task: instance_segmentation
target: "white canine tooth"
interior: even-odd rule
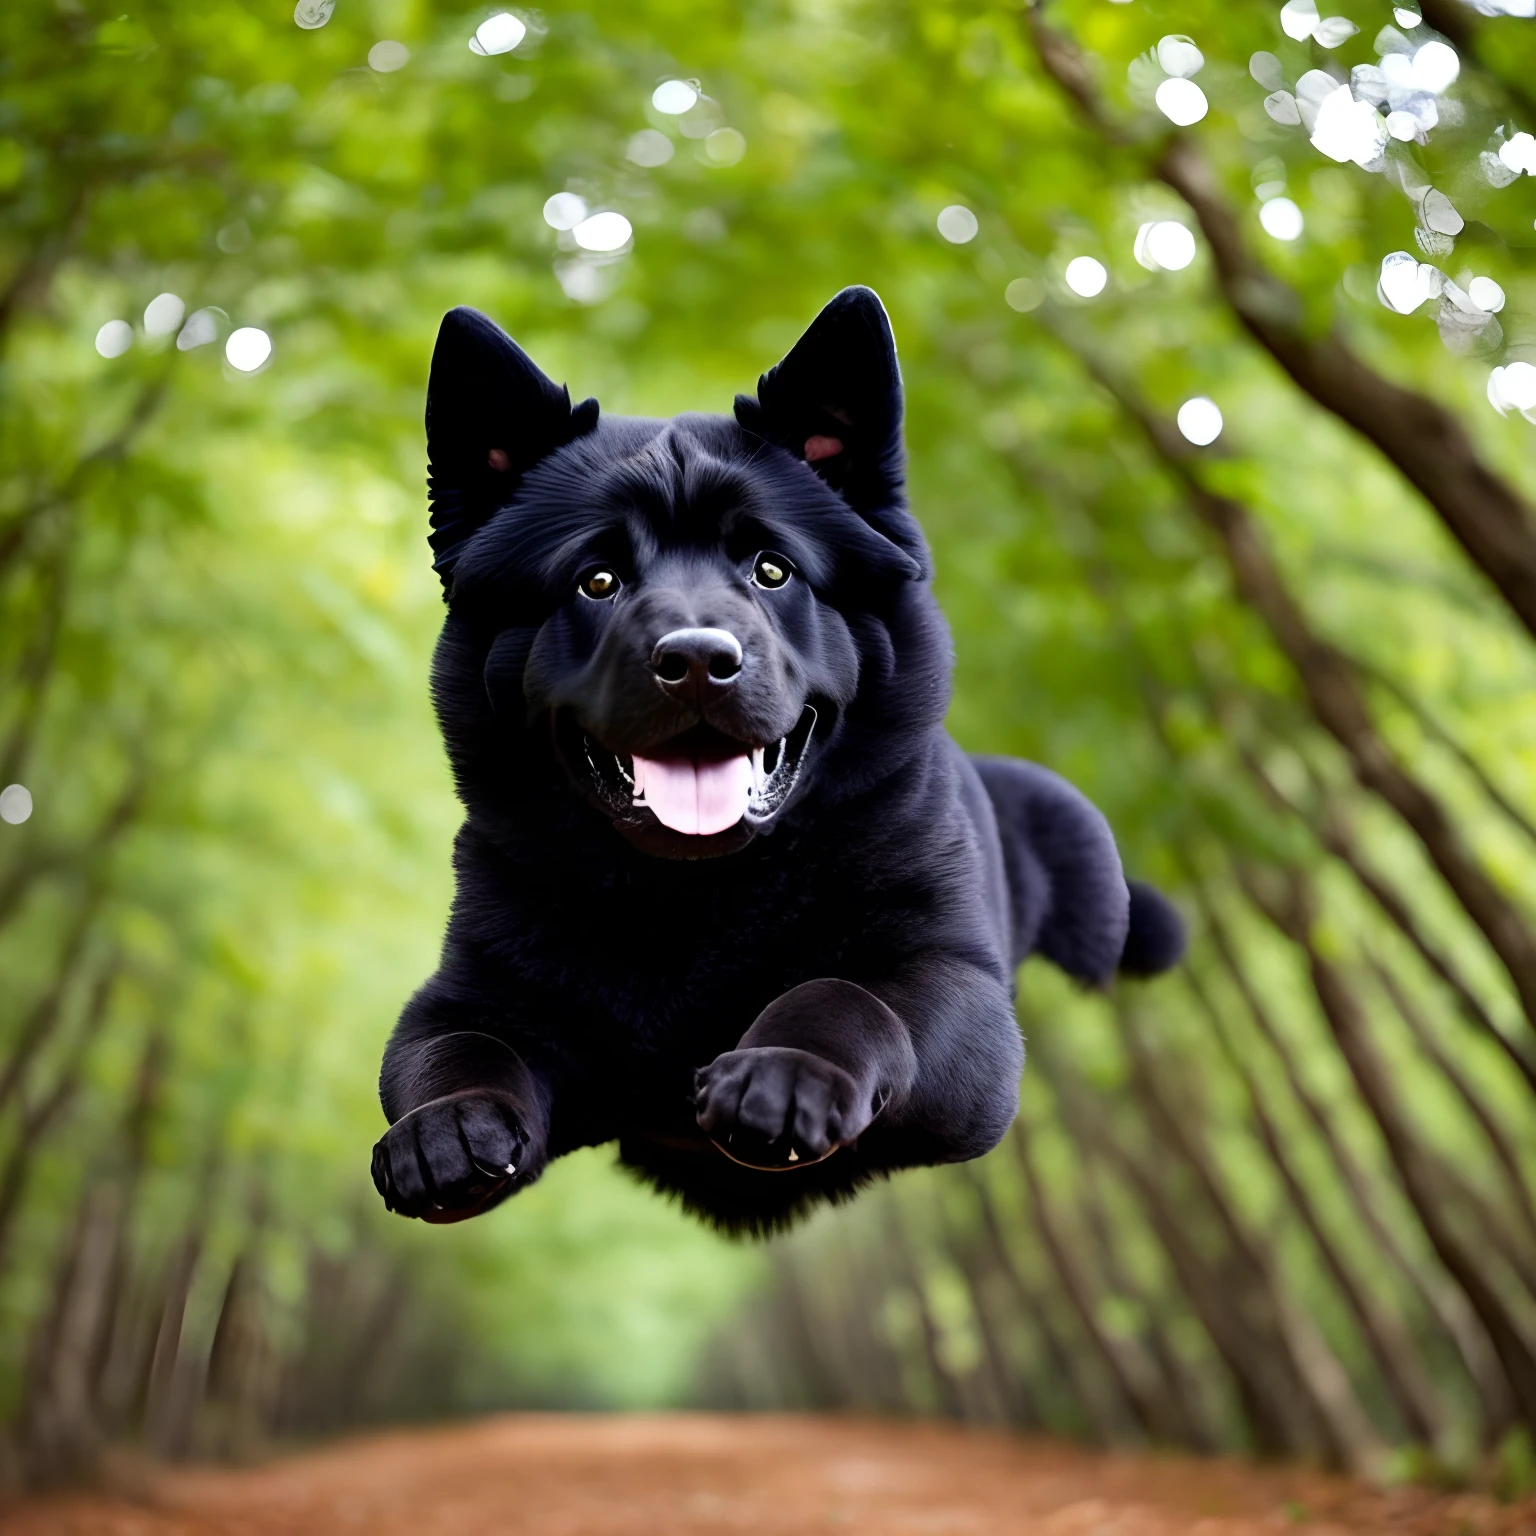
[[[761,796],[764,784],[764,762],[765,750],[762,746],[753,749],[751,757],[753,781],[755,792]]]

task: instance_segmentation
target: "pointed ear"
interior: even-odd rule
[[[734,405],[738,423],[806,461],[861,515],[909,552],[914,534],[920,547],[922,537],[904,509],[905,459],[902,437],[903,393],[892,327],[879,297],[868,287],[848,287],[830,301],[784,359],[760,378],[757,397],[738,396]]]
[[[459,307],[444,316],[432,358],[426,408],[431,526],[430,540],[435,566],[446,589],[461,547],[513,495],[523,475],[551,452],[594,428],[598,418],[598,401],[590,398],[572,409],[568,389],[554,384],[494,322],[471,308]]]

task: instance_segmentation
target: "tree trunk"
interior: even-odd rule
[[[1445,1429],[1434,1388],[1410,1337],[1397,1318],[1361,1283],[1327,1231],[1320,1213],[1285,1148],[1285,1138],[1271,1118],[1258,1082],[1231,1039],[1218,1010],[1192,967],[1185,967],[1184,977],[1210,1024],[1225,1059],[1243,1085],[1246,1099],[1261,1141],[1330,1276],[1349,1307],[1408,1430],[1427,1443],[1438,1444]]]
[[[1243,999],[1249,1015],[1280,1062],[1291,1095],[1301,1107],[1327,1151],[1379,1253],[1390,1262],[1450,1338],[1478,1395],[1486,1426],[1497,1431],[1508,1425],[1515,1411],[1514,1401],[1491,1341],[1461,1292],[1425,1274],[1404,1248],[1382,1211],[1371,1177],[1338,1134],[1328,1114],[1301,1077],[1292,1052],[1259,999],[1240,960],[1228,930],[1202,885],[1194,886],[1201,907],[1204,927],[1230,979]]]
[[[1526,1425],[1536,1428],[1536,1359],[1502,1300],[1484,1278],[1478,1261],[1461,1243],[1440,1210],[1433,1175],[1402,1114],[1388,1072],[1368,1037],[1363,1009],[1339,970],[1320,954],[1312,940],[1307,914],[1314,906],[1303,878],[1292,872],[1292,897],[1286,908],[1271,908],[1256,900],[1259,910],[1303,950],[1322,1010],[1362,1096],[1372,1112],[1432,1245],[1484,1324]]]

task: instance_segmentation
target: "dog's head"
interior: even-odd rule
[[[873,291],[853,287],[836,296],[787,356],[759,380],[757,397],[737,396],[734,418],[691,415],[668,421],[602,418],[593,399],[576,406],[485,316],[462,308],[445,317],[433,357],[427,407],[434,554],[450,609],[434,672],[435,695],[461,794],[472,809],[514,815],[534,760],[559,762],[564,784],[643,851],[675,858],[731,853],[816,799],[831,754],[877,755],[879,739],[940,720],[947,702],[948,642],[927,590],[928,550],[905,505],[901,383],[889,320]],[[836,776],[846,783],[868,778],[867,765]]]

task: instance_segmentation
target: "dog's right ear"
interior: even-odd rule
[[[557,448],[590,431],[598,421],[598,401],[589,398],[573,408],[567,387],[555,385],[493,321],[473,309],[461,306],[449,312],[442,321],[431,364],[426,407],[431,534],[434,565],[446,590],[462,547],[492,515],[510,500],[524,474]]]

